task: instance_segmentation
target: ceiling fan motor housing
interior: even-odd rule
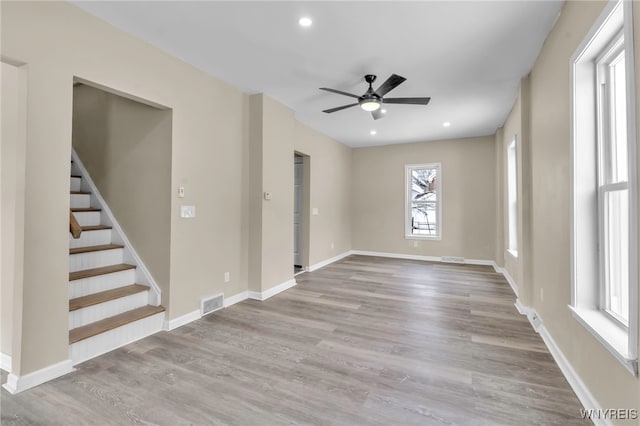
[[[369,86],[369,87],[365,94],[359,97],[358,100],[360,105],[366,102],[376,102],[381,103],[381,97],[374,93],[374,88],[373,90],[372,83],[377,79],[376,75],[368,74],[364,77]]]

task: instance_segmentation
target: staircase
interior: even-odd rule
[[[70,208],[82,230],[80,237],[76,239],[69,235],[69,355],[74,365],[162,330],[165,308],[160,305],[160,291],[122,232],[80,161],[74,152],[71,169],[72,173],[70,180]]]

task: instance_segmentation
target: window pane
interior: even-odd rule
[[[437,177],[436,175],[437,169],[433,168],[426,168],[422,169],[412,169],[412,201],[436,201],[437,197]]]
[[[629,232],[628,201],[628,189],[604,192],[604,242],[606,302],[606,309],[620,319],[623,323],[628,324],[629,309],[629,254],[628,249],[629,245],[628,236]]]
[[[437,235],[436,216],[436,203],[432,202],[425,203],[421,202],[419,203],[412,203],[412,233],[415,235]]]
[[[614,59],[610,64],[612,108],[611,115],[612,113],[611,139],[609,149],[609,153],[611,164],[610,177],[611,175],[611,183],[624,182],[628,181],[627,174],[627,131],[626,108],[625,58],[623,51],[619,56]]]
[[[440,173],[440,165],[436,163],[434,164],[427,164],[407,166],[406,171],[407,186],[406,229],[405,231],[407,236],[418,236],[439,238],[440,236]]]

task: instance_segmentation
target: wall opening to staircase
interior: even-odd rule
[[[76,79],[73,88],[73,122],[72,145],[125,234],[162,291],[163,303],[168,303],[170,271],[171,191],[172,141],[172,110],[158,105],[150,101],[135,100],[134,96],[119,96],[117,91],[98,87],[87,81]]]
[[[122,96],[82,82],[75,82],[73,88],[73,147],[70,182],[69,291],[69,352],[73,365],[162,330],[165,309],[161,304],[169,299],[171,205],[172,111]]]

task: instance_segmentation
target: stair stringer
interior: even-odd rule
[[[112,227],[112,243],[124,245],[124,262],[138,266],[135,270],[137,283],[145,285],[150,288],[149,295],[149,304],[156,306],[160,306],[162,292],[156,281],[135,250],[111,211],[81,160],[74,149],[72,149],[72,161],[73,159],[72,171],[82,175],[82,190],[91,193],[91,205],[98,206],[102,209],[101,214],[101,223],[108,225]]]

